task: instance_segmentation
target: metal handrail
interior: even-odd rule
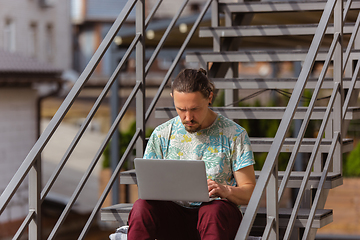
[[[272,226],[275,222],[275,218],[273,217],[269,217],[269,221],[265,228],[265,229],[261,238],[261,240],[268,240],[270,235],[270,232],[272,228]]]
[[[160,6],[163,0],[158,0],[158,1],[149,14],[145,21],[145,29],[146,29],[151,20]]]
[[[140,34],[136,34],[135,37],[121,60],[107,83],[97,99],[93,106],[80,128],[66,152],[55,170],[53,174],[48,181],[42,192],[41,201],[43,201],[53,185],[56,179],[72,153],[84,132],[100,106],[100,105],[110,90],[112,86],[120,72],[120,70],[129,57],[140,37]]]
[[[336,82],[329,102],[321,124],[315,144],[308,163],[298,194],[295,203],[293,207],[292,213],[285,232],[284,239],[290,239],[292,230],[296,220],[298,211],[309,179],[320,146],[326,127],[328,121],[330,117],[331,112],[340,87],[340,83]]]
[[[334,135],[330,148],[330,152],[328,154],[323,170],[320,181],[319,182],[317,191],[313,201],[309,216],[305,229],[303,236],[303,240],[307,239],[311,229],[316,210],[318,207],[318,205],[324,185],[330,166],[335,150],[335,148],[339,141],[341,141],[340,136],[341,138],[341,133],[339,132],[335,132]]]
[[[57,111],[46,128],[32,148],[27,156],[3,192],[0,197],[0,214],[2,213],[29,171],[35,160],[40,154],[56,130],[60,123],[67,113],[86,82],[87,81],[107,49],[108,49],[114,38],[116,33],[120,28],[129,14],[130,14],[130,10],[135,4],[137,0],[129,0],[126,4],[101,44],[82,73]]]
[[[135,45],[139,40],[139,34],[137,34],[126,52],[116,68],[113,74],[110,78],[103,90],[97,99],[85,120],[82,124],[78,132],[71,143],[67,150],[48,181],[45,186],[41,194],[40,201],[42,203],[59,175],[77,144],[85,131],[91,120],[100,106],[101,103],[106,96],[117,77],[123,65],[126,61],[130,55],[133,50]],[[22,228],[21,233],[29,223],[25,224],[27,225],[22,226],[23,230]],[[27,222],[27,217],[23,222]],[[90,171],[89,175],[92,173]]]
[[[256,214],[263,191],[266,187],[275,168],[278,155],[296,110],[314,62],[335,4],[337,0],[329,0],[326,5],[322,16],[299,77],[283,117],[264,165],[262,173],[257,183],[237,235],[235,239],[244,239],[248,236]],[[0,197],[0,214],[1,214],[28,173],[35,160],[43,150],[64,117],[108,48],[125,20],[138,0],[129,0],[87,66],[37,142],[28,155],[8,186]],[[105,86],[66,152],[41,193],[40,203],[44,200],[66,163],[112,85],[115,82],[121,68],[130,55],[136,45],[143,36],[138,32],[133,41]],[[132,91],[111,127],[95,156],[62,213],[48,238],[53,239],[85,185],[106,146],[120,123],[131,102],[144,86],[142,82],[137,81]],[[294,160],[297,154],[313,109],[316,98],[319,92],[331,59],[335,50],[335,46],[341,35],[335,32],[333,41],[313,95],[299,134],[285,175],[278,192],[279,196],[276,201],[280,201],[289,178]],[[324,117],[300,190],[285,235],[284,239],[288,239],[292,231],[303,194],[309,178],[312,166],[314,162],[336,97],[341,86],[337,82]],[[110,180],[98,201],[78,239],[84,238],[110,190],[117,179],[122,166],[144,130],[138,127],[131,141],[111,176]],[[208,0],[181,47],[176,57],[163,80],[145,115],[145,122],[147,121],[162,93],[182,55],[208,9],[214,0]],[[336,132],[333,139],[331,151],[327,159],[311,211],[304,235],[305,240],[310,230],[323,186],[336,145],[340,137],[340,133]],[[168,27],[145,68],[145,75],[147,74],[170,32],[188,2],[185,0],[181,8]],[[30,210],[28,214],[13,239],[18,239],[32,220],[36,217],[36,211]],[[360,19],[359,15],[346,52],[343,67],[347,63],[352,46],[360,24]],[[268,239],[272,228],[277,221],[276,216],[268,216],[268,221],[262,238]],[[348,93],[353,91],[360,66],[359,60]],[[145,28],[163,1],[159,0],[157,4],[147,18],[145,24]],[[343,107],[343,119],[349,104],[350,94],[348,94]],[[344,13],[344,20],[351,4],[351,0],[348,0]]]
[[[345,20],[350,9],[352,2],[352,0],[347,0],[346,3],[345,8],[344,6],[343,17],[343,22],[345,22]]]
[[[355,68],[354,71],[351,81],[348,91],[348,95],[347,93],[345,100],[344,101],[343,111],[342,114],[343,114],[342,118],[344,121],[346,114],[346,113],[350,103],[350,99],[353,92],[355,88],[355,86],[358,76],[360,68],[360,57],[358,60],[357,58],[357,63]]]
[[[279,198],[278,203],[282,198],[284,193],[292,170],[304,136],[306,129],[311,117],[311,115],[315,106],[315,103],[320,92],[324,79],[332,58],[335,48],[336,44],[339,40],[340,34],[335,32],[334,37],[327,56],[324,65],[320,74],[310,102],[300,128],[294,147],[283,178],[280,185],[279,190]]]
[[[357,19],[354,27],[345,53],[343,63],[343,71],[345,71],[345,67],[347,64],[348,60],[350,56],[350,53],[356,38],[356,36],[358,32],[360,24],[360,12],[357,17]]]
[[[34,210],[30,210],[16,233],[13,238],[14,240],[19,239],[20,239],[21,236],[25,230],[26,227],[30,224],[31,220],[35,217],[36,213]]]
[[[237,233],[236,239],[244,239],[248,236],[255,218],[256,213],[260,203],[260,197],[268,182],[273,168],[274,168],[282,145],[296,110],[307,81],[314,63],[328,24],[332,13],[335,7],[336,0],[329,0],[326,4],[317,29],[307,55],[305,59],[304,64],[293,92],[279,126],[272,145],[267,156],[260,175],[250,200],[242,222],[241,223]]]
[[[0,200],[1,206],[1,212],[5,209],[8,203],[19,186],[29,171],[33,163],[36,156],[40,154],[48,141],[50,139],[81,90],[83,86],[87,81],[102,57],[112,42],[117,33],[137,1],[137,0],[128,1],[94,55],[74,86],[71,90],[43,133],[25,160],[22,166],[28,163],[24,171],[21,167],[13,178],[11,183],[16,181],[18,185],[9,184],[1,196]],[[95,103],[63,157],[56,169],[53,173],[43,190],[39,199],[40,203],[44,200],[76,146],[103,100],[110,89],[111,85],[115,82],[121,68],[124,63],[128,58],[134,47],[141,37],[138,33],[134,39],[131,45],[117,67],[98,98]],[[129,98],[127,103],[119,114],[116,122],[114,122],[112,130],[108,134],[102,146],[85,174],[56,224],[49,237],[50,240],[55,236],[58,229],[60,227],[81,191],[95,166],[111,136],[111,132],[115,131],[117,125],[123,116],[131,101],[135,96],[142,84],[138,84],[134,87],[133,92]],[[36,215],[29,213],[17,233],[15,237],[19,237],[31,220]],[[146,20],[145,27],[147,25],[163,0],[159,0],[157,4]],[[134,134],[133,142],[138,138],[139,134]],[[125,151],[130,152],[132,145]],[[192,31],[190,35],[192,37],[195,31]],[[104,196],[99,200],[104,202]],[[121,167],[122,162],[121,160],[119,167]],[[19,182],[19,175],[22,175]],[[202,14],[200,20],[204,15]],[[159,50],[162,46],[160,44]],[[109,193],[107,191],[105,195]],[[83,233],[87,231],[87,228]]]
[[[139,90],[142,84],[137,83],[133,89],[127,100],[121,110],[116,119],[112,125],[106,136],[94,157],[87,170],[84,174],[70,199],[62,213],[53,229],[48,238],[49,240],[54,238],[58,230],[65,220],[70,211],[72,207],[86,183],[102,154],[106,146],[109,142],[114,133],[117,129],[117,127],[124,115],[124,114],[129,107],[130,103],[134,98],[136,94]],[[136,42],[138,41],[133,41]]]
[[[182,13],[186,6],[189,0],[185,0],[182,5],[177,12],[168,26],[158,44],[148,62],[145,68],[145,75],[147,75],[151,67],[159,53],[165,42],[167,38],[170,34],[170,32],[173,28],[176,22]]]

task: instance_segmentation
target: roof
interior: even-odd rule
[[[18,53],[14,53],[6,51],[0,49],[0,81],[1,85],[10,85],[22,83],[26,83],[27,84],[35,82],[58,82],[62,81],[60,77],[62,73],[62,70],[51,65],[47,63],[43,63],[33,58],[28,57],[22,55]]]
[[[51,73],[58,74],[62,72],[62,70],[54,67],[49,64],[40,62],[36,59],[24,56],[17,53],[7,52],[9,51],[0,50],[0,73]]]

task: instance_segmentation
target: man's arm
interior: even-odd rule
[[[248,204],[256,183],[254,170],[253,165],[251,165],[234,172],[234,176],[237,183],[237,187],[219,184],[212,180],[208,179],[209,197],[214,195],[223,198],[225,198],[237,205],[244,205]]]

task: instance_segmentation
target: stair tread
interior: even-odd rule
[[[129,212],[131,211],[133,204],[129,203],[122,203],[111,206],[107,207],[101,209],[101,221],[118,221],[124,224],[126,224]],[[317,209],[314,216],[314,227],[318,228],[331,222],[332,220],[333,211],[330,209]],[[288,221],[291,215],[292,209],[290,208],[279,208],[279,225],[283,227],[287,225],[287,221]],[[305,226],[308,217],[311,209],[304,209],[300,208],[298,212],[296,226]],[[254,225],[264,224],[266,219],[266,208],[259,207]],[[246,212],[246,205],[241,207],[242,212]]]
[[[211,109],[216,112],[220,113],[226,117],[233,119],[282,119],[284,113],[286,109],[285,105],[284,107],[212,107]],[[176,108],[172,107],[161,107],[155,109],[155,118],[171,118],[177,116]],[[345,119],[348,120],[360,119],[360,107],[349,107],[346,114]],[[315,119],[322,120],[325,112],[326,112],[326,107],[315,107],[311,116],[311,119]],[[294,119],[303,119],[308,108],[306,107],[298,107],[294,117]]]
[[[199,33],[199,37],[212,37],[216,36],[225,37],[242,37],[265,36],[283,36],[292,35],[290,36],[299,35],[311,35],[315,34],[318,24],[290,24],[286,25],[257,25],[237,26],[233,26],[225,27],[227,26],[211,27],[201,27]],[[344,25],[343,34],[351,34],[353,30],[355,23],[345,23]],[[333,24],[329,24],[325,34],[334,34],[334,28]]]
[[[275,12],[304,11],[323,11],[327,1],[291,1],[287,2],[250,2],[232,3],[234,2],[228,3],[219,3],[219,9],[221,12],[242,13],[259,13],[270,12],[277,13]],[[353,1],[350,9],[360,9],[360,1]]]
[[[240,78],[214,78],[210,79],[214,82],[216,89],[285,89],[293,89],[298,79],[294,77],[284,78],[252,78],[245,76]],[[322,89],[333,89],[334,83],[332,78],[325,78],[323,82]],[[311,89],[315,89],[318,79],[319,78],[309,78],[306,85],[306,88]],[[343,87],[347,90],[350,86],[351,82],[351,78],[343,78]],[[360,83],[358,80],[355,85],[355,89],[360,89]]]
[[[246,50],[242,49],[237,50],[239,51],[232,51],[210,52],[206,51],[200,52],[190,52],[186,54],[186,62],[247,62],[265,62],[298,61],[304,61],[308,53],[308,49],[275,49],[277,50],[269,49],[250,49]],[[319,61],[324,61],[327,57],[328,53],[328,49],[319,49],[316,60]],[[360,56],[360,49],[352,49],[350,55],[350,59],[359,58]]]
[[[329,189],[342,185],[342,176],[340,173],[330,172],[327,175],[325,184],[324,188]],[[137,184],[136,176],[136,172],[135,169],[130,170],[124,171],[120,173],[120,183],[123,184]],[[288,184],[288,187],[299,187],[302,181],[302,179],[305,174],[305,172],[301,171],[293,171],[290,176]],[[321,177],[322,172],[311,172],[309,179],[308,185],[314,187],[315,189]],[[278,178],[280,182],[282,180],[285,173],[284,171],[279,171],[278,174]],[[255,171],[256,179],[260,176],[261,172],[262,171]]]

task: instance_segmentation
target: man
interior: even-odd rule
[[[254,160],[248,135],[244,129],[236,123],[213,111],[209,108],[214,96],[214,85],[206,76],[205,70],[184,69],[173,81],[171,94],[178,116],[157,127],[151,135],[145,151],[144,158],[155,159],[195,159],[205,161],[208,180],[209,195],[218,199],[205,203],[137,200],[129,216],[129,225],[128,240],[150,239],[165,240],[219,239],[218,240],[234,239],[243,216],[239,209],[239,205],[247,204],[255,187]]]

